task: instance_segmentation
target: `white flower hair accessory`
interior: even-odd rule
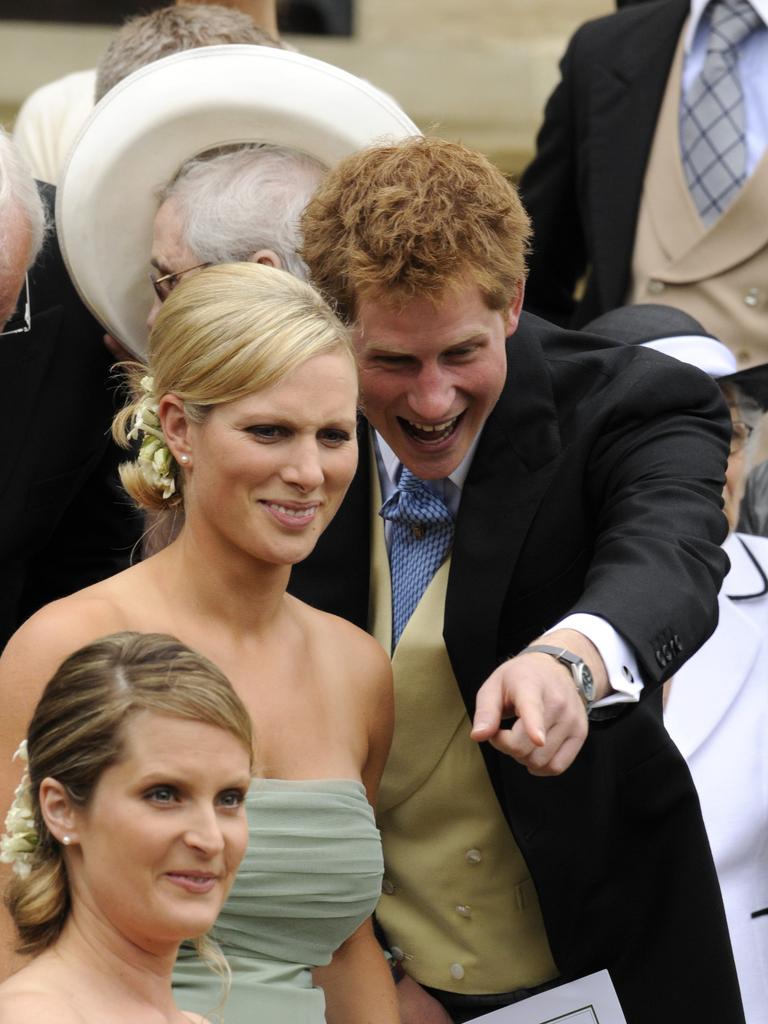
[[[5,833],[0,840],[0,861],[12,865],[14,873],[22,879],[27,878],[31,871],[33,857],[39,841],[35,823],[34,811],[32,803],[29,772],[25,766],[21,780],[15,791],[14,798],[5,820]],[[28,763],[27,740],[21,742],[12,759]]]
[[[173,472],[173,457],[167,445],[161,426],[158,413],[158,404],[154,396],[154,382],[152,376],[144,376],[139,383],[144,394],[135,409],[132,428],[127,434],[128,440],[137,440],[143,435],[137,460],[139,469],[147,482],[157,490],[161,490],[163,499],[167,501],[176,491],[176,484]]]

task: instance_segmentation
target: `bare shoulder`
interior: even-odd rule
[[[83,591],[51,603],[38,611],[19,628],[9,641],[0,660],[0,681],[11,675],[17,680],[48,679],[64,658],[80,647],[98,638],[121,628],[122,618],[117,600],[109,587],[98,584]]]
[[[0,806],[5,806],[20,774],[18,763],[12,765],[11,757],[26,732],[30,720],[46,684],[64,659],[86,643],[116,630],[119,617],[109,601],[100,598],[95,587],[46,606],[29,619],[10,639],[0,659],[0,700],[3,710],[0,720]]]
[[[33,989],[18,988],[7,983],[0,987],[0,1024],[86,1024],[84,1017],[70,1005],[62,1001],[60,996]]]
[[[376,639],[355,625],[340,617],[314,608],[299,601],[295,601],[311,641],[324,661],[327,657],[333,660],[337,673],[340,666],[353,677],[357,686],[369,679],[371,685],[391,687],[391,666],[389,657]]]

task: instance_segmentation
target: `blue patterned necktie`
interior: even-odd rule
[[[398,488],[383,504],[379,514],[392,523],[390,556],[393,610],[393,634],[392,645],[394,649],[410,617],[433,576],[448,554],[453,540],[454,521],[451,512],[442,500],[420,479],[403,466]]]
[[[746,179],[746,147],[744,101],[738,65],[739,45],[763,22],[747,0],[715,0],[709,7],[710,31],[705,60],[701,70],[682,101],[680,123],[681,149],[686,179],[693,199],[705,224],[711,225],[734,199]]]

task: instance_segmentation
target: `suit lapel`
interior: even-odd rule
[[[672,284],[686,284],[724,273],[751,258],[766,246],[768,239],[768,155],[766,153],[733,202],[708,230],[699,232],[694,242],[664,274],[664,280]]]
[[[668,0],[664,3],[654,3],[645,22],[639,24],[594,72],[590,85],[589,108],[589,164],[592,168],[587,206],[590,211],[590,227],[593,237],[595,280],[600,283],[602,307],[609,308],[623,302],[626,288],[627,262],[616,258],[616,253],[631,253],[645,170],[669,70],[682,26],[688,13],[688,0]]]
[[[496,665],[496,649],[500,614],[524,538],[556,466],[556,459],[561,450],[559,430],[548,371],[540,346],[524,329],[507,341],[508,361],[507,382],[501,397],[485,425],[463,492],[457,520],[446,604],[444,637],[456,677],[460,681],[468,707],[472,710],[476,689]]]

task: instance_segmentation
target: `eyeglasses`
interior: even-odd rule
[[[731,453],[736,453],[742,450],[747,444],[754,431],[754,426],[741,421],[735,420],[732,423],[732,432],[730,449]]]
[[[29,332],[31,328],[31,317],[30,296],[28,284],[28,277],[25,273],[24,284],[24,288],[20,296],[16,309],[7,322],[5,326],[0,332],[0,336],[10,335]]]
[[[160,302],[164,302],[180,281],[183,276],[195,270],[205,268],[211,265],[210,262],[205,262],[177,272],[166,274],[157,278],[154,273],[149,272],[149,279],[152,285],[156,295]]]

